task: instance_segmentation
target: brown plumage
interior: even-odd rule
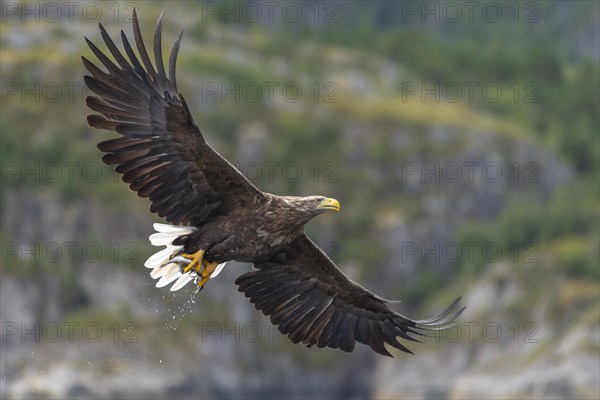
[[[92,76],[85,76],[86,86],[100,97],[86,97],[87,106],[100,114],[88,115],[89,126],[118,132],[119,137],[99,143],[105,164],[114,165],[131,189],[151,201],[150,211],[162,217],[173,226],[161,225],[156,228],[161,232],[152,236],[153,244],[167,245],[167,249],[148,260],[145,265],[153,269],[152,277],[161,277],[160,286],[178,279],[177,289],[198,275],[210,277],[209,265],[233,260],[254,263],[254,269],[235,280],[239,290],[293,342],[352,351],[356,342],[366,344],[380,354],[390,355],[384,344],[409,352],[396,338],[416,341],[434,331],[448,328],[465,308],[457,309],[458,299],[436,318],[418,321],[404,317],[391,309],[388,302],[347,278],[323,252],[304,233],[304,224],[323,211],[340,209],[337,201],[320,196],[298,197],[274,195],[260,191],[206,142],[194,121],[183,97],[177,90],[175,70],[181,35],[177,37],[169,58],[167,76],[161,49],[162,14],[158,21],[154,37],[154,65],[146,51],[134,10],[133,28],[138,57],[123,30],[121,37],[126,56],[121,53],[101,24],[102,37],[116,64],[103,54],[93,43],[86,39],[90,48],[107,70],[103,71],[82,56],[82,61]],[[200,251],[203,258],[199,263],[203,268],[186,271],[191,264],[189,256]]]

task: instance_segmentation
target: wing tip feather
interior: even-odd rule
[[[98,129],[115,130],[118,123],[114,121],[107,120],[104,116],[97,114],[91,114],[87,116],[87,121],[89,126]]]

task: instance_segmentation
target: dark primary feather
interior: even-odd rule
[[[242,200],[245,204],[252,204],[252,200],[264,195],[238,171],[207,144],[195,123],[182,96],[177,91],[175,76],[176,61],[181,39],[180,33],[170,54],[168,78],[164,67],[161,47],[162,15],[157,24],[154,36],[154,67],[144,45],[135,10],[133,16],[134,38],[141,62],[136,55],[125,33],[121,32],[121,37],[127,58],[121,53],[101,24],[100,29],[102,37],[116,64],[112,61],[90,41],[86,39],[90,48],[105,68],[106,73],[82,56],[83,64],[92,75],[84,77],[86,84],[98,97],[89,96],[85,99],[88,106],[102,115],[88,115],[88,122],[92,127],[116,131],[121,137],[101,142],[98,146],[100,150],[106,153],[103,159],[108,165],[116,165],[116,171],[123,174],[122,179],[142,197],[149,197],[152,203],[151,210],[171,223],[200,226],[214,216],[226,214]]]
[[[433,332],[449,328],[464,309],[455,310],[459,300],[455,300],[445,311],[436,317],[426,320],[413,320],[399,314],[388,307],[386,300],[378,297],[346,277],[324,253],[303,234],[288,247],[265,261],[254,263],[255,269],[239,277],[236,281],[240,291],[280,329],[294,343],[301,342],[307,346],[339,348],[350,353],[357,342],[365,344],[380,354],[391,356],[384,346],[385,343],[406,352],[412,353],[398,341],[398,337],[411,341],[417,341]]]

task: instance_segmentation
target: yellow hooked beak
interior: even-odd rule
[[[340,203],[335,199],[331,198],[327,198],[321,202],[318,207],[320,209],[330,210],[339,211],[340,209]]]

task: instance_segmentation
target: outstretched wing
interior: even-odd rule
[[[142,39],[135,10],[133,16],[133,27],[135,40],[141,63],[135,54],[125,34],[121,30],[121,36],[127,59],[118,49],[101,24],[100,29],[104,42],[118,65],[113,62],[86,38],[88,45],[107,70],[103,71],[82,56],[83,63],[91,75],[84,78],[86,86],[100,97],[89,96],[85,99],[88,106],[102,115],[88,115],[89,126],[116,131],[120,137],[99,143],[98,148],[104,152],[103,161],[110,165],[117,165],[116,170],[131,189],[152,202],[150,210],[174,224],[192,225],[199,226],[215,214],[225,214],[231,209],[253,202],[263,194],[236,169],[207,144],[192,117],[184,99],[177,91],[175,73],[176,61],[181,38],[181,32],[170,54],[167,77],[164,66],[161,48],[162,16],[158,19],[154,36],[155,67],[151,62]]]
[[[455,311],[460,298],[456,300],[440,315],[431,319],[418,321],[407,318],[390,309],[384,300],[347,278],[325,254],[306,235],[302,235],[287,248],[271,257],[268,261],[255,263],[255,269],[237,278],[236,283],[257,309],[269,316],[272,323],[295,344],[301,342],[307,346],[339,348],[347,352],[353,351],[356,342],[366,344],[378,353],[391,356],[384,346],[385,342],[402,351],[413,353],[397,341],[398,337],[415,342],[432,332],[447,329],[465,308]]]

